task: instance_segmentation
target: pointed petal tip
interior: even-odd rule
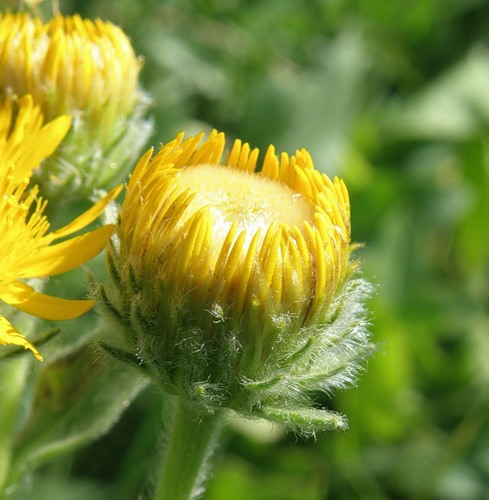
[[[15,308],[26,313],[43,319],[52,320],[67,320],[76,318],[87,312],[94,307],[95,301],[91,299],[82,299],[76,300],[60,298],[40,293],[36,291],[26,283],[18,281],[13,283],[1,294],[0,299]]]
[[[22,347],[27,350],[30,350],[39,361],[43,362],[43,357],[33,344],[28,341],[22,334],[18,332],[12,324],[4,317],[0,315],[0,345],[14,345]]]

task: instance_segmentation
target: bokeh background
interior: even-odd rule
[[[216,500],[423,499],[470,500],[489,498],[489,253],[489,2],[484,0],[117,0],[61,1],[61,11],[110,20],[122,26],[145,61],[141,83],[152,95],[156,133],[150,142],[156,147],[182,129],[190,134],[215,127],[264,150],[270,143],[289,154],[304,146],[311,152],[317,167],[332,176],[341,175],[349,187],[352,203],[353,239],[365,245],[357,254],[364,262],[364,274],[378,286],[371,302],[371,330],[378,349],[354,388],[328,397],[317,394],[317,402],[349,416],[349,431],[323,434],[307,441],[266,426],[235,421],[229,428],[205,499]],[[46,466],[36,492],[55,499],[137,499],[150,463],[160,419],[158,396],[146,388],[108,434],[70,458]]]

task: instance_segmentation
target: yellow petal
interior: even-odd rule
[[[71,125],[71,116],[63,115],[46,124],[39,132],[37,137],[31,142],[30,147],[25,148],[25,154],[22,159],[22,161],[18,163],[19,167],[14,173],[17,179],[21,179],[25,176],[30,177],[33,170],[40,166],[41,161],[51,155],[55,150],[66,135]]]
[[[26,177],[30,177],[33,170],[40,166],[41,161],[52,154],[66,135],[71,125],[71,117],[66,115],[57,118],[43,126],[41,109],[35,105],[32,95],[26,95],[18,100],[19,108],[13,127],[7,138],[10,128],[1,127],[5,142],[3,152],[9,160],[15,164],[15,168],[12,173],[14,182],[19,183]],[[3,104],[9,119],[11,121],[12,109],[12,104],[7,96]],[[22,145],[21,150],[18,145]]]
[[[2,316],[0,314],[0,345],[14,345],[21,346],[32,351],[34,355],[39,361],[43,360],[42,356],[36,348],[23,336]]]
[[[19,271],[17,276],[28,278],[50,276],[62,273],[73,269],[90,260],[100,252],[108,243],[115,227],[114,225],[107,225],[93,231],[71,239],[67,241],[46,247],[38,252],[36,255],[32,255],[17,264]]]
[[[122,186],[118,186],[113,189],[103,198],[81,215],[65,226],[53,232],[56,238],[60,238],[71,234],[85,227],[96,219],[103,211],[107,205],[109,203],[116,198],[122,189]]]
[[[91,309],[95,303],[93,300],[70,300],[54,297],[36,292],[34,289],[25,283],[18,281],[10,284],[4,289],[0,295],[1,299],[10,305],[24,312],[44,319],[53,320],[64,320],[76,318]]]

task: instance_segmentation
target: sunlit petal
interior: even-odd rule
[[[47,202],[40,197],[38,187],[30,184],[30,176],[44,157],[54,151],[70,126],[70,118],[62,117],[45,125],[40,107],[33,104],[32,96],[11,100],[4,99],[0,104],[0,300],[21,311],[43,318],[56,320],[69,319],[79,316],[95,305],[92,300],[69,300],[50,296],[39,293],[21,280],[49,276],[71,270],[90,260],[103,249],[110,239],[114,226],[109,225],[56,244],[52,242],[66,237],[84,228],[95,220],[120,191],[120,187],[115,188],[101,200],[58,232],[49,232],[50,224],[45,212]],[[37,358],[42,359],[37,351],[4,317],[2,324],[0,343],[20,345],[33,351]]]
[[[40,250],[37,254],[31,255],[19,264],[18,277],[35,277],[50,276],[62,273],[73,269],[90,260],[94,257],[106,246],[109,241],[114,229],[114,225],[107,225],[90,232],[60,243],[48,246]]]
[[[35,169],[39,167],[41,161],[51,155],[56,149],[66,135],[71,125],[71,117],[64,115],[54,120],[47,124],[41,129],[37,138],[28,144],[24,148],[22,156],[16,164],[16,168],[13,172],[15,182],[19,182],[26,177],[30,177]]]
[[[106,206],[118,196],[122,189],[122,186],[118,186],[113,189],[105,196],[81,215],[65,226],[53,232],[53,235],[55,235],[56,239],[72,234],[82,229],[95,220],[102,213]]]
[[[62,299],[36,292],[34,289],[25,283],[18,281],[11,284],[4,290],[0,294],[0,299],[12,306],[24,312],[44,319],[53,320],[64,320],[76,318],[91,309],[94,305],[94,301],[90,300],[72,300]]]
[[[43,358],[37,349],[23,336],[18,332],[7,319],[0,315],[0,345],[15,345],[23,347],[32,351],[35,356],[40,362]]]

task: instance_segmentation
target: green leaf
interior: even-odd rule
[[[85,348],[72,355],[58,360],[42,372],[30,417],[20,437],[14,459],[13,476],[20,475],[26,469],[39,463],[68,452],[94,440],[108,431],[116,422],[124,411],[146,384],[146,379],[133,370],[124,370],[117,367],[108,366],[108,361],[104,359],[95,359],[93,352]]]
[[[386,128],[406,138],[458,141],[470,137],[489,122],[489,52],[481,47],[476,47],[470,51],[467,56],[435,80],[431,81],[422,91],[405,101],[392,106],[391,114],[387,114]]]

